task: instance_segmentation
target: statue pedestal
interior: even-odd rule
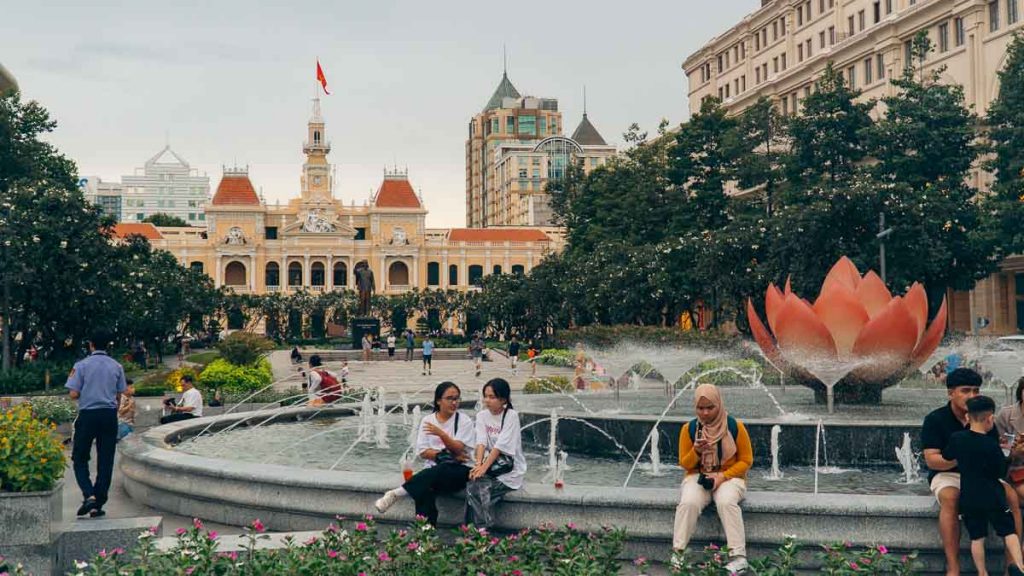
[[[352,344],[353,350],[362,350],[362,339],[365,334],[369,334],[373,336],[375,340],[379,340],[381,332],[380,319],[369,317],[358,317],[351,320]]]

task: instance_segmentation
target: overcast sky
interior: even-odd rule
[[[194,167],[210,176],[212,190],[220,180],[222,164],[249,165],[252,182],[272,202],[298,196],[305,125],[309,117],[318,55],[333,95],[323,97],[323,110],[339,180],[335,196],[360,203],[380,184],[385,165],[408,166],[411,182],[424,195],[430,227],[465,225],[465,139],[469,119],[483,107],[501,78],[503,45],[507,47],[509,77],[522,94],[557,98],[569,135],[583,112],[582,86],[586,85],[589,117],[608,142],[621,144],[621,134],[632,121],[653,132],[662,117],[679,124],[687,116],[686,82],[680,66],[686,56],[760,5],[759,0],[699,0],[604,2],[520,0],[516,2],[426,1],[305,2],[293,3],[160,1],[102,2],[30,2],[0,0],[0,60],[17,78],[25,97],[40,101],[59,123],[52,140],[78,164],[80,173],[117,181],[162,148],[166,141]]]

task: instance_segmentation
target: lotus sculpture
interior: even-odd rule
[[[753,336],[768,360],[804,385],[814,389],[819,402],[833,395],[838,403],[879,403],[884,388],[898,382],[925,362],[940,344],[945,332],[947,310],[945,298],[932,321],[928,324],[928,300],[924,287],[916,281],[903,296],[893,296],[878,275],[871,270],[862,276],[853,262],[844,256],[829,271],[813,304],[793,293],[788,278],[783,290],[770,283],[765,296],[766,327],[748,298],[747,311]]]

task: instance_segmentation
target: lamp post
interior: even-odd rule
[[[894,229],[885,227],[885,219],[884,212],[879,212],[879,231],[876,237],[880,242],[879,250],[880,264],[880,274],[884,285],[886,282],[886,263],[885,240],[892,232]]]

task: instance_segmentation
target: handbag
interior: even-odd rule
[[[436,465],[451,464],[459,464],[458,460],[452,452],[446,448],[444,448],[435,455],[434,461]],[[457,436],[459,423],[459,413],[455,412],[454,435]]]
[[[514,460],[511,456],[501,453],[499,455],[487,470],[486,474],[491,477],[496,478],[512,471],[514,467]],[[507,410],[503,412],[499,433],[503,427]]]

